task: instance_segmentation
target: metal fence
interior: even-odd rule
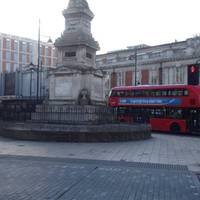
[[[44,105],[40,104],[40,102],[32,100],[23,100],[19,101],[2,103],[0,109],[0,119],[6,121],[14,121],[18,122],[27,121],[39,123],[74,124],[97,124],[116,123],[116,113],[111,109],[107,107],[103,106],[89,106],[67,105],[64,106],[60,105]]]
[[[0,96],[7,96],[24,97],[28,97],[30,98],[38,96],[40,97],[43,96],[48,96],[48,71],[47,69],[43,69],[39,71],[39,76],[37,79],[37,73],[38,72],[29,70],[19,71],[19,70],[15,72],[11,73],[0,73]]]
[[[104,106],[81,106],[75,105],[61,106],[55,105],[51,106],[47,106],[41,105],[43,106],[37,106],[36,108],[36,112],[32,113],[32,121],[36,121],[39,122],[41,121],[49,123],[54,123],[73,124],[100,124],[111,123],[115,121],[114,116],[112,110]]]
[[[24,121],[31,120],[31,115],[36,109],[36,105],[41,104],[42,102],[42,100],[38,99],[9,99],[5,100],[2,100],[0,104],[0,119],[6,121]]]

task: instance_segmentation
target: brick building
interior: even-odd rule
[[[16,71],[16,69],[21,69],[26,66],[30,64],[32,62],[33,64],[37,64],[38,54],[38,42],[39,41],[26,38],[24,38],[17,36],[0,33],[0,72],[7,72],[7,73]],[[53,44],[54,43],[40,42],[40,54],[43,67],[44,66],[55,66],[57,61],[56,49],[55,48]]]
[[[0,96],[11,96],[9,95],[18,96],[36,96],[36,93],[40,92],[39,93],[40,96],[44,96],[46,94],[47,86],[47,69],[56,66],[57,62],[57,51],[52,42],[40,42],[40,50],[38,51],[38,41],[30,39],[17,36],[0,33]],[[40,51],[40,57],[39,80],[37,80],[37,73],[38,55]],[[35,68],[36,69],[31,69],[31,62]],[[39,82],[39,91],[37,92],[37,85]]]

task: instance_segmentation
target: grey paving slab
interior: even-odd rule
[[[88,160],[81,159],[83,160],[45,158],[13,156],[0,156],[0,200],[43,200],[47,199],[56,200],[137,200],[189,200],[200,200],[200,183],[195,175],[189,171],[186,166],[158,164],[123,162]]]
[[[174,164],[187,165],[192,169],[190,170],[200,171],[200,137],[188,137],[180,135],[158,134],[152,134],[152,138],[148,140],[141,141],[127,142],[105,143],[67,143],[45,142],[18,141],[0,138],[0,155],[20,155],[35,156],[69,158],[93,159],[102,160],[114,160],[119,161],[121,160],[133,162],[146,162],[155,163]]]

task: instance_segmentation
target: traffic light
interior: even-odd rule
[[[187,72],[188,78],[188,85],[198,85],[199,83],[199,68],[200,64],[190,64],[192,65],[188,65],[188,74]]]

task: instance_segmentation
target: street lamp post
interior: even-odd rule
[[[31,82],[30,87],[30,96],[32,96],[32,72],[35,71],[36,71],[37,78],[36,81],[36,87],[37,85],[36,90],[36,100],[40,99],[39,98],[39,69],[38,65],[34,65],[32,62],[29,64],[30,70],[30,76],[31,80],[30,84]]]
[[[29,65],[30,69],[33,70],[35,70],[37,75],[36,84],[36,99],[38,102],[39,96],[39,77],[40,61],[40,19],[39,21],[38,36],[38,54],[37,65],[35,65],[31,62]],[[32,71],[31,72],[31,80],[32,78]],[[30,87],[32,87],[32,82],[31,85]],[[32,89],[29,91],[32,92]]]
[[[135,81],[134,79],[134,85],[137,86],[137,50],[135,47],[135,50],[134,55],[129,56],[129,60],[134,60],[135,61],[134,64],[134,68],[135,72],[134,77]]]
[[[33,69],[30,69],[30,99],[32,96],[32,75]]]
[[[40,21],[39,19],[39,23],[38,36],[38,56],[37,71],[37,95],[36,93],[37,97],[37,101],[38,100],[39,94],[39,75],[40,61]]]

